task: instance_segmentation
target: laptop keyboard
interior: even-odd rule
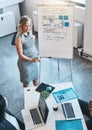
[[[74,109],[73,111],[72,103],[66,103],[62,104],[63,111],[66,118],[66,115],[67,113],[67,118],[75,118]],[[66,113],[66,114],[65,114],[65,113]]]
[[[35,108],[33,109],[30,110],[30,111],[33,121],[34,124],[38,124],[42,123],[41,118],[40,120],[40,116],[37,109]]]

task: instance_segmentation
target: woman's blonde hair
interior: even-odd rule
[[[31,23],[31,30],[32,28],[32,22],[29,16],[25,15],[21,17],[19,22],[18,29],[18,34],[21,35],[22,35],[23,31],[23,29],[22,29],[24,25],[25,25],[27,21],[30,21]]]

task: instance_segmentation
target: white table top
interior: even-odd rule
[[[55,130],[55,120],[64,120],[65,118],[63,114],[63,112],[59,104],[57,104],[58,105],[58,111],[53,111],[53,106],[56,105],[56,101],[54,100],[56,99],[54,99],[52,94],[50,94],[50,95],[46,100],[49,110],[49,113],[46,125],[36,128],[35,130]],[[29,88],[25,88],[24,91],[24,108],[27,110],[31,108],[32,107],[36,106],[38,103],[40,93],[39,95],[39,93],[35,91],[36,87],[27,87]],[[72,83],[70,82],[66,83],[56,84],[53,84],[53,87],[55,87],[54,91],[61,90],[67,88],[72,87],[74,88]],[[83,128],[83,130],[87,130],[86,124],[85,123],[84,118],[80,120],[82,120]],[[72,99],[75,100],[77,102],[78,102],[77,99]],[[25,121],[25,126],[29,125],[28,124],[27,125]],[[23,116],[23,112],[22,110],[22,114]],[[25,112],[24,114],[26,114]],[[28,130],[27,128],[26,130]]]

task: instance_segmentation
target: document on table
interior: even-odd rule
[[[57,103],[61,103],[65,101],[67,101],[71,99],[78,98],[78,95],[75,90],[71,87],[66,89],[65,89],[53,92],[52,94],[54,97]]]

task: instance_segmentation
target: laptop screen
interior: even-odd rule
[[[43,97],[41,93],[40,96],[38,106],[40,112],[44,122],[46,123],[49,111],[48,107],[44,98]]]

